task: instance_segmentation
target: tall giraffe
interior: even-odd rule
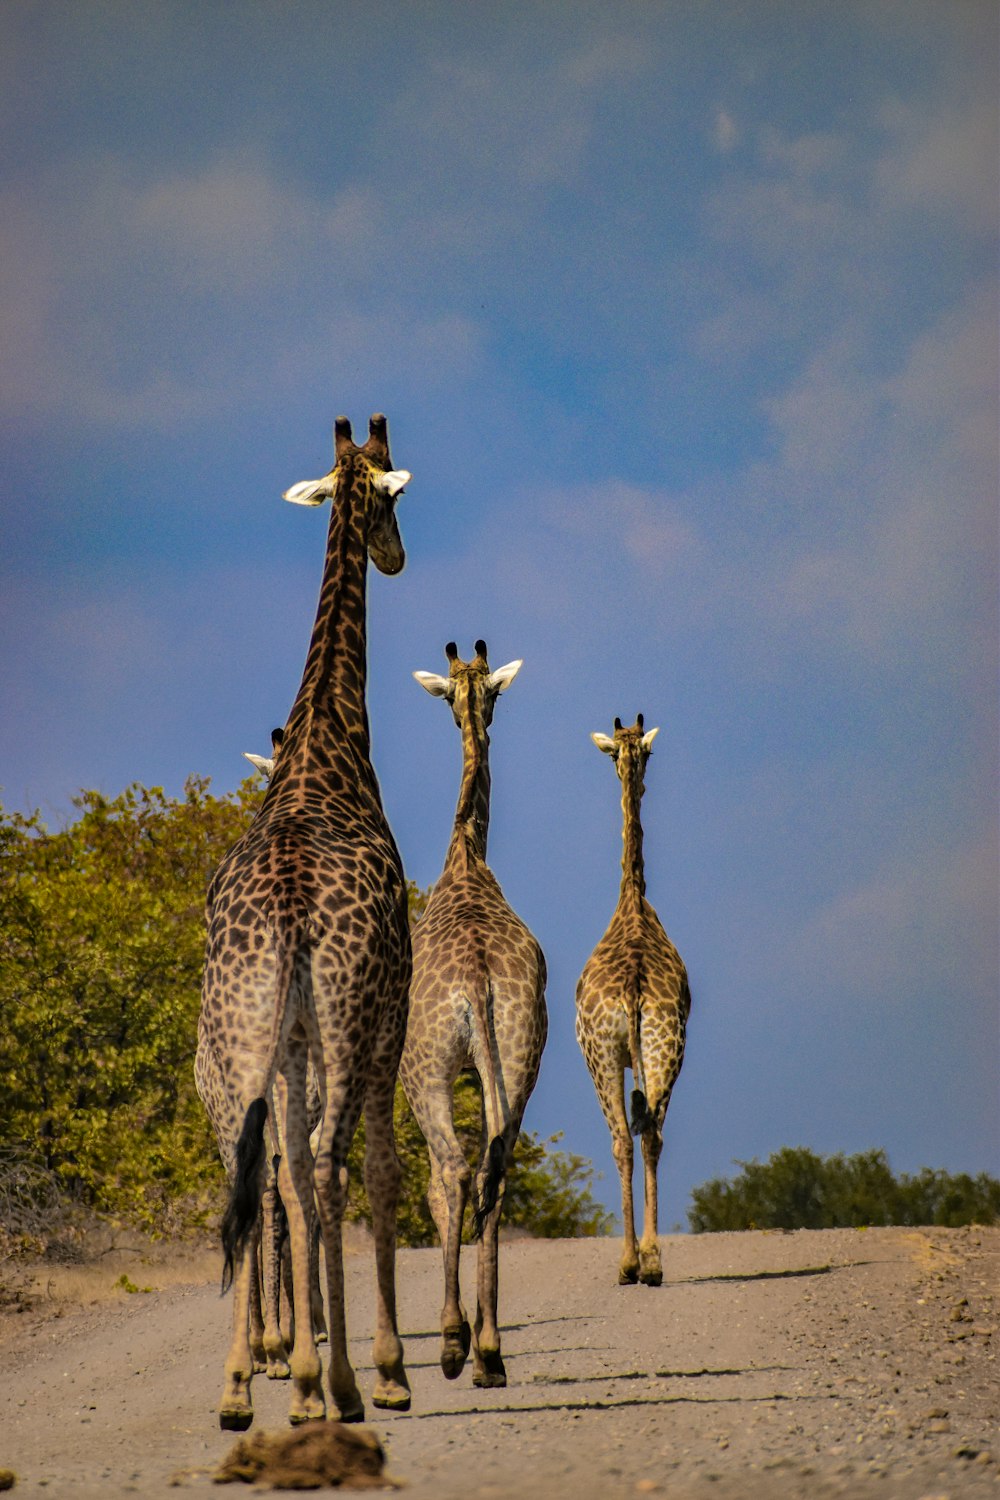
[[[442,872],[413,934],[413,976],[408,1027],[400,1074],[408,1100],[428,1144],[431,1170],[428,1199],[444,1252],[445,1300],[442,1315],[442,1370],[450,1380],[460,1375],[472,1342],[475,1386],[490,1387],[506,1385],[497,1320],[498,1282],[498,1235],[507,1171],[526,1105],[536,1080],[547,1031],[545,958],[531,933],[509,906],[486,862],[490,802],[489,729],[497,696],[510,685],[521,666],[520,660],[490,672],[485,642],[479,640],[474,660],[463,663],[453,642],[445,646],[450,675],[414,672],[422,687],[449,703],[462,736],[463,773],[452,835]],[[472,1175],[454,1130],[453,1087],[460,1072],[473,1069],[481,1080],[483,1104],[483,1157],[474,1183],[475,1223],[479,1239],[476,1318],[473,1338],[459,1293],[459,1259],[463,1219]]]
[[[613,738],[595,732],[591,737],[600,750],[612,757],[622,786],[623,834],[622,878],[618,903],[607,930],[587,962],[576,989],[577,1035],[613,1138],[613,1154],[621,1177],[624,1250],[619,1270],[619,1283],[661,1284],[662,1272],[657,1223],[657,1166],[662,1146],[662,1128],[670,1096],[682,1064],[690,997],[686,968],[646,898],[640,809],[645,771],[658,728],[645,731],[641,714],[632,728],[624,728],[616,717]],[[633,1157],[632,1135],[640,1135],[644,1167],[644,1215],[642,1240],[636,1245],[632,1185]],[[624,1068],[632,1068],[631,1119],[625,1113]]]
[[[372,1210],[377,1272],[374,1405],[406,1410],[410,1401],[395,1311],[395,1219],[400,1177],[391,1117],[395,1082],[405,1031],[411,963],[405,882],[398,852],[386,820],[371,759],[366,701],[366,581],[368,557],[385,574],[399,573],[405,561],[394,505],[410,475],[391,468],[385,417],[375,414],[364,446],[355,445],[347,418],[335,421],[335,466],[325,478],[293,485],[284,498],[304,505],[332,501],[322,585],[305,669],[261,811],[216,871],[208,893],[208,933],[200,1032],[243,1116],[229,1205],[223,1223],[224,1283],[235,1282],[233,1335],[220,1410],[220,1425],[243,1430],[252,1420],[252,1359],[247,1338],[247,1305],[251,1255],[260,1206],[268,1101],[273,1086],[279,1189],[288,1215],[293,1269],[294,1331],[290,1417],[293,1423],[326,1415],[309,1305],[309,1226],[314,1190],[325,1250],[331,1354],[328,1383],[340,1419],[361,1420],[365,1409],[347,1353],[341,1226],[347,1191],[346,1156],[363,1106],[366,1116],[365,1180]],[[307,1116],[307,1076],[310,1059],[317,1074],[322,1110],[313,1159]]]

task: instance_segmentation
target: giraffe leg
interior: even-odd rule
[[[658,1124],[654,1122],[642,1133],[641,1144],[644,1167],[644,1213],[643,1232],[639,1247],[639,1280],[645,1285],[658,1286],[662,1283],[662,1266],[658,1235],[657,1168],[662,1148],[662,1135]]]
[[[310,1298],[314,1336],[317,1344],[328,1342],[328,1337],[325,1312],[320,1282],[320,1247],[321,1235],[319,1222],[314,1211],[310,1231]]]
[[[219,1408],[219,1423],[223,1430],[245,1431],[253,1421],[251,1386],[254,1365],[249,1336],[249,1318],[251,1291],[251,1278],[256,1276],[256,1266],[258,1230],[249,1239],[234,1269],[233,1286],[233,1337],[224,1368],[224,1386]]]
[[[287,1358],[288,1351],[279,1320],[281,1269],[282,1208],[272,1166],[262,1197],[262,1250],[261,1259],[264,1288],[265,1316],[262,1340],[268,1379],[287,1379],[290,1374]]]
[[[462,1230],[472,1174],[454,1130],[452,1089],[450,1085],[436,1087],[419,1098],[414,1112],[428,1145],[431,1170],[428,1199],[441,1243],[444,1262],[445,1298],[441,1315],[442,1338],[441,1367],[446,1378],[452,1380],[459,1376],[467,1360],[472,1338],[468,1317],[462,1304],[459,1277]]]
[[[294,1338],[289,1359],[292,1387],[288,1419],[294,1425],[325,1417],[321,1364],[313,1337],[309,1298],[309,1249],[308,1238],[313,1192],[313,1165],[303,1104],[306,1061],[305,1037],[293,1033],[287,1044],[282,1069],[277,1078],[275,1092],[283,1147],[278,1166],[278,1185],[288,1220],[288,1237],[292,1261],[291,1286],[293,1305]]]
[[[505,1172],[498,1185],[496,1201],[484,1224],[479,1246],[477,1265],[477,1307],[474,1334],[474,1362],[473,1385],[482,1388],[505,1387],[508,1381],[501,1353],[501,1341],[498,1323],[498,1238],[506,1181]],[[485,1169],[481,1167],[477,1180],[477,1198],[480,1194],[485,1178]]]
[[[255,1256],[252,1264],[249,1294],[249,1336],[252,1355],[254,1374],[263,1373],[267,1368],[267,1358],[265,1346],[265,1324],[262,1303],[262,1269],[259,1256]]]
[[[430,1176],[427,1192],[428,1202],[442,1249],[446,1294],[446,1301],[442,1311],[442,1338],[441,1367],[447,1379],[456,1379],[463,1369],[471,1347],[471,1326],[462,1300],[458,1278],[458,1257],[460,1253],[462,1226],[458,1224],[456,1244],[452,1246],[450,1233],[451,1215],[441,1166],[433,1152],[429,1150]],[[450,1245],[454,1264],[454,1274],[449,1276],[449,1249]],[[463,1197],[462,1204],[463,1217],[465,1203]]]
[[[401,1176],[401,1170],[395,1147],[393,1116],[395,1073],[395,1068],[384,1078],[380,1077],[369,1085],[365,1106],[366,1150],[364,1171],[366,1188],[371,1207],[377,1272],[377,1307],[373,1357],[378,1376],[372,1398],[375,1407],[403,1411],[408,1410],[411,1403],[410,1389],[403,1362],[403,1348],[398,1334],[395,1288],[396,1218]]]

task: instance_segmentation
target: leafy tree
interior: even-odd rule
[[[207,781],[191,778],[180,801],[167,798],[162,789],[132,785],[113,801],[88,790],[73,801],[81,816],[59,832],[49,833],[38,816],[4,815],[0,824],[0,1140],[29,1144],[65,1188],[98,1208],[154,1225],[182,1200],[207,1202],[214,1185],[204,1166],[216,1156],[214,1141],[195,1091],[192,1070],[202,961],[204,893],[212,870],[248,822],[259,795],[249,780],[225,799],[209,795]]]
[[[63,1194],[111,1214],[160,1230],[201,1223],[217,1210],[224,1183],[216,1144],[194,1087],[193,1067],[204,943],[204,898],[209,878],[260,804],[262,792],[253,777],[222,798],[211,794],[207,779],[190,778],[180,799],[134,784],[113,800],[88,790],[73,801],[78,817],[56,833],[48,830],[37,813],[26,817],[0,809],[0,1146],[0,1206],[4,1201],[4,1182],[14,1174],[20,1203],[27,1184],[57,1181]],[[507,1220],[546,1234],[602,1233],[609,1221],[590,1196],[590,1164],[526,1135],[518,1145],[516,1171],[509,1186]],[[402,1243],[429,1243],[432,1227],[424,1196],[428,1172],[423,1139],[400,1091],[396,1121],[405,1180],[399,1227]],[[468,1082],[459,1091],[459,1123],[471,1151],[479,1141],[477,1090]],[[352,1213],[364,1217],[363,1130],[351,1153]],[[411,913],[418,915],[428,895],[409,886]]]
[[[915,1176],[894,1177],[884,1151],[873,1150],[847,1157],[840,1154],[824,1158],[805,1148],[782,1148],[765,1162],[737,1162],[743,1171],[734,1179],[714,1179],[693,1190],[688,1216],[692,1232],[762,1228],[823,1228],[880,1225],[933,1225],[956,1226],[973,1222],[989,1224],[1000,1220],[1000,1182],[984,1174],[974,1177],[924,1169]]]

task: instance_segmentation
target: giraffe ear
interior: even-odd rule
[[[659,727],[654,727],[643,735],[641,742],[641,746],[646,752],[650,751],[653,740],[659,732]]]
[[[394,500],[411,480],[412,476],[407,470],[393,470],[378,475],[374,480],[374,486],[377,492]]]
[[[295,484],[283,493],[282,498],[289,502],[303,505],[318,506],[334,494],[333,472],[318,480],[303,481]]]
[[[604,753],[614,755],[616,748],[614,740],[606,735],[598,732],[593,732],[590,737],[597,747]]]
[[[489,688],[498,693],[505,691],[513,681],[523,664],[523,659],[517,659],[497,669],[490,674],[489,681]]]
[[[273,758],[262,757],[248,752],[243,752],[244,756],[251,764],[258,773],[268,779],[271,777],[274,767],[274,762]]]
[[[442,697],[451,702],[454,697],[454,685],[450,678],[444,677],[434,673],[423,671],[415,671],[412,675],[423,688],[434,696]]]

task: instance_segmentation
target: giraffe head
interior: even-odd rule
[[[415,679],[432,695],[444,698],[451,706],[455,722],[461,727],[464,719],[479,722],[484,730],[490,726],[497,696],[509,687],[523,664],[522,660],[515,660],[494,671],[490,670],[487,660],[487,647],[483,640],[475,642],[475,657],[468,662],[463,662],[458,655],[456,644],[449,641],[444,650],[449,662],[449,673],[447,677],[424,671],[413,672]]]
[[[392,469],[389,453],[386,417],[377,412],[370,419],[368,440],[361,446],[354,444],[350,420],[343,416],[337,417],[334,428],[335,466],[322,480],[298,482],[283,493],[283,498],[297,504],[318,505],[328,498],[336,503],[339,496],[351,491],[355,495],[371,561],[385,574],[399,573],[405,562],[405,554],[395,514],[396,501],[411,477],[409,471]]]
[[[284,736],[284,730],[280,728],[274,728],[271,735],[272,745],[272,757],[262,757],[249,752],[243,752],[244,757],[265,780],[269,782],[273,775]]]
[[[640,797],[644,789],[644,775],[653,740],[659,731],[657,727],[645,732],[643,717],[640,713],[634,726],[627,728],[623,727],[619,718],[615,717],[613,738],[597,732],[591,734],[592,740],[602,752],[612,756],[618,776],[624,783],[627,778],[634,778]]]

